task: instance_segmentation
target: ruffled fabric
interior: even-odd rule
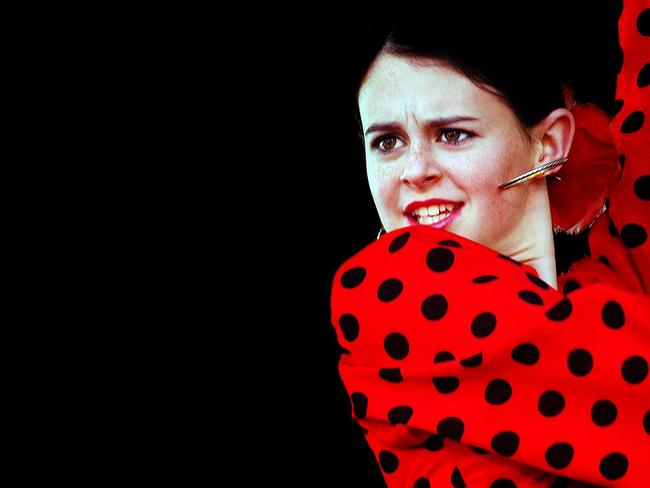
[[[646,460],[650,447],[650,379],[647,374],[650,357],[650,297],[612,287],[614,272],[598,260],[590,257],[591,268],[570,276],[559,292],[541,280],[534,269],[460,236],[424,225],[389,232],[348,260],[336,273],[332,293],[332,317],[343,352],[339,372],[350,396],[354,418],[363,427],[389,487],[465,486],[490,488],[567,486],[565,477],[600,486],[650,487],[650,466]]]

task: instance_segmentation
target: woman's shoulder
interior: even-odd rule
[[[581,243],[584,238],[588,239],[588,244],[585,249],[581,249],[581,256],[577,259],[566,258],[571,264],[558,273],[558,289],[566,294],[577,289],[597,284],[605,284],[615,289],[634,293],[647,294],[637,262],[633,259],[618,230],[607,211],[583,234],[579,235]],[[567,251],[561,246],[555,250],[560,253]]]
[[[542,281],[533,267],[515,260],[483,245],[443,229],[437,229],[426,226],[412,226],[394,230],[369,244],[344,262],[336,272],[334,280],[334,293],[346,294],[347,290],[364,291],[383,302],[382,295],[400,294],[402,289],[426,286],[442,286],[463,289],[485,284],[498,279],[505,282],[524,280],[548,288]]]

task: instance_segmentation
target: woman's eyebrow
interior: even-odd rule
[[[436,126],[438,127],[452,124],[460,122],[475,121],[480,120],[476,117],[466,116],[457,115],[459,116],[453,116],[434,119],[430,119],[425,122],[425,126],[430,127]]]
[[[441,118],[430,119],[425,122],[425,126],[430,127],[438,127],[452,124],[460,122],[474,121],[479,120],[478,118],[469,116],[453,116]],[[386,123],[374,124],[369,126],[364,135],[374,132],[386,131],[384,132],[392,131],[400,127],[400,124],[393,122]]]

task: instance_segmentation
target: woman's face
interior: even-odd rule
[[[518,230],[530,190],[530,185],[520,185],[507,190],[498,190],[498,185],[534,167],[535,145],[528,141],[513,111],[501,98],[478,86],[448,65],[429,60],[415,61],[399,56],[382,53],[372,65],[361,87],[358,100],[365,140],[367,171],[371,191],[382,222],[387,231],[410,225],[427,225],[445,229],[498,250]]]

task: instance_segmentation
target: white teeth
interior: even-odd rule
[[[434,224],[444,219],[448,216],[446,213],[443,214],[435,216],[425,216],[423,217],[421,216],[417,218],[419,224],[424,225],[429,225]]]
[[[429,225],[437,223],[448,217],[450,213],[458,207],[452,203],[445,203],[447,204],[434,205],[418,208],[411,212],[412,216],[422,225]]]
[[[453,211],[456,207],[456,205],[452,203],[447,203],[443,204],[437,205],[432,205],[425,207],[421,207],[416,209],[412,211],[412,215],[417,218],[420,217],[434,217],[447,212]]]

